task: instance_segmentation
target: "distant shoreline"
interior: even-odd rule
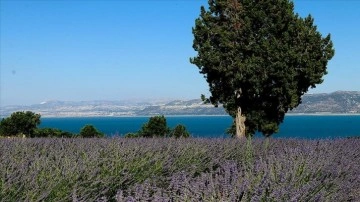
[[[137,118],[135,117],[142,118],[147,118],[155,116],[162,116],[162,114],[157,114],[152,115],[131,115],[117,116],[113,116],[107,115],[109,116],[104,115],[94,116],[45,116],[41,115],[42,118]],[[163,115],[166,117],[226,117],[231,115]]]
[[[96,116],[42,116],[42,118],[146,118],[154,116],[161,116],[161,114],[157,115],[144,115],[136,116],[138,115],[118,116],[108,116],[104,115]],[[360,116],[360,113],[288,113],[284,116]],[[166,117],[230,117],[230,115],[163,115]]]
[[[67,116],[59,116],[43,115],[42,116],[40,112],[41,118],[147,118],[155,116],[160,116],[163,114],[153,115],[128,115],[120,116],[100,115],[91,115],[87,116],[82,115],[76,116],[71,115]],[[284,116],[360,116],[360,113],[288,113]],[[163,115],[166,117],[230,117],[230,115],[229,115],[223,114],[225,115]],[[1,115],[0,119],[5,118],[7,118],[2,116]]]
[[[360,113],[288,113],[285,115],[290,116],[360,116]]]

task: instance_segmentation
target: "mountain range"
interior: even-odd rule
[[[152,102],[114,101],[83,101],[79,102],[63,101],[49,101],[27,106],[5,106],[0,109],[0,117],[6,117],[16,111],[32,111],[36,113],[40,113],[43,117],[82,117],[105,116],[140,116],[169,115],[225,115],[227,114],[222,106],[216,108],[210,104],[205,104],[199,99],[194,99],[192,100],[156,101]],[[338,91],[333,93],[313,94],[305,94],[302,99],[302,103],[296,108],[288,112],[291,114],[360,114],[360,91]]]

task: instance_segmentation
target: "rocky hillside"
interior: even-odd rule
[[[136,102],[114,101],[94,101],[74,102],[52,101],[34,105],[26,106],[8,106],[0,108],[0,116],[5,117],[16,111],[27,111],[27,110],[39,113],[44,117],[78,117],[101,116],[150,116],[162,114],[165,115],[226,115],[225,111],[222,107],[216,108],[209,104],[203,104],[200,99],[194,99],[185,101],[179,100],[168,102]],[[360,114],[360,91],[338,91],[330,94],[308,94],[303,96],[302,104],[288,113],[333,113]]]
[[[333,93],[327,94],[308,94],[303,96],[302,103],[295,109],[290,112],[295,113],[360,113],[360,91],[338,91]]]
[[[163,105],[154,105],[145,107],[143,110],[137,112],[136,114],[140,116],[155,115],[161,114],[168,115],[226,115],[224,108],[220,106],[221,107],[216,108],[212,105],[208,104],[203,104],[203,102],[199,99],[195,99],[193,100],[183,101],[179,100],[170,102]]]

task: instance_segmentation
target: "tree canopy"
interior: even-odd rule
[[[169,134],[170,130],[167,124],[166,118],[162,115],[163,116],[158,116],[150,117],[148,122],[144,124],[139,132],[139,136],[144,137],[165,137]]]
[[[177,124],[179,125],[176,125],[174,129],[171,132],[169,136],[171,137],[180,138],[186,138],[190,137],[190,135],[185,126],[181,124]]]
[[[105,135],[101,132],[96,129],[93,125],[88,125],[90,124],[86,125],[81,129],[80,133],[80,137],[88,138],[97,137],[104,137]]]
[[[94,126],[90,125],[85,125],[81,130],[79,135],[73,134],[73,133],[54,128],[39,128],[41,115],[30,111],[22,112],[24,111],[13,112],[9,117],[1,119],[0,126],[0,136],[15,137],[13,136],[32,137],[59,137],[63,138],[82,137],[104,137],[105,134],[97,130]]]
[[[126,138],[149,137],[165,137],[182,138],[186,138],[190,137],[190,135],[185,126],[181,124],[176,125],[176,127],[172,129],[168,128],[167,122],[165,116],[161,115],[162,116],[158,116],[150,117],[148,122],[144,123],[140,130],[136,133],[129,133],[125,135]]]
[[[4,118],[1,120],[0,125],[0,135],[3,136],[15,136],[24,135],[27,137],[33,137],[35,134],[35,130],[40,123],[40,119],[41,115],[30,111],[22,112],[24,111],[18,111],[20,112],[15,112],[10,115],[10,117]]]
[[[189,61],[197,66],[208,82],[211,96],[205,100],[216,106],[222,104],[229,114],[235,119],[236,127],[235,131],[238,136],[251,135],[258,131],[268,136],[278,131],[279,125],[284,119],[285,113],[299,105],[301,101],[301,97],[310,88],[314,88],[323,81],[322,77],[327,73],[327,64],[334,54],[333,45],[329,34],[324,38],[318,30],[311,15],[303,18],[294,12],[294,3],[289,0],[267,0],[263,1],[243,0],[209,0],[209,9],[201,8],[200,17],[196,19],[195,26],[192,30],[194,35],[193,48],[198,54]]]

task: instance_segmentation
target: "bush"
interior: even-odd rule
[[[75,137],[75,134],[65,131],[59,130],[61,129],[49,128],[40,128],[42,129],[37,129],[36,128],[34,137],[61,137],[66,138]]]
[[[104,137],[105,135],[101,132],[96,129],[93,125],[86,125],[81,129],[80,134],[80,136],[85,138],[98,137]]]
[[[34,137],[35,135],[35,130],[40,123],[40,119],[41,115],[30,111],[25,111],[27,112],[15,112],[10,115],[10,117],[2,119],[0,123],[0,136],[17,136],[24,135],[27,137]]]
[[[139,132],[139,136],[144,137],[165,137],[169,134],[170,130],[167,124],[166,118],[163,115],[161,116],[150,117],[149,121],[143,125],[140,131]]]
[[[128,138],[135,138],[140,137],[138,133],[128,133],[123,137]]]
[[[180,124],[178,125],[171,131],[170,136],[171,137],[179,138],[182,137],[186,138],[190,136],[189,132],[187,131],[185,126]]]

